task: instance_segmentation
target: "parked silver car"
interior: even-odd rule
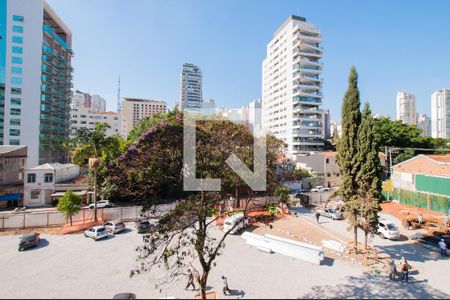
[[[321,215],[330,218],[334,220],[339,220],[343,219],[343,218],[342,214],[338,211],[335,210],[331,208],[327,208],[324,210],[317,210],[320,214]]]
[[[95,240],[96,241],[108,237],[108,234],[104,226],[96,226],[88,229],[84,232],[85,237],[89,237]]]
[[[104,224],[105,227],[107,232],[114,234],[122,232],[126,227],[123,221],[119,220],[114,220],[116,221],[111,221]]]

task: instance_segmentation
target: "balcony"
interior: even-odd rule
[[[300,90],[298,91],[294,91],[293,94],[294,97],[302,98],[304,98],[299,100],[307,100],[312,99],[319,100],[321,103],[321,98],[323,98],[322,93],[320,92],[314,93],[310,93]]]

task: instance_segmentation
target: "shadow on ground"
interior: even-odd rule
[[[386,276],[375,276],[369,273],[365,273],[360,277],[353,276],[347,277],[342,284],[336,285],[317,286],[312,287],[310,291],[300,296],[299,298],[315,299],[328,298],[354,298],[363,299],[367,298],[388,299],[403,299],[407,298],[422,299],[428,299],[435,298],[448,299],[450,296],[429,286],[426,281],[416,281],[411,275],[409,284],[402,284],[397,281],[393,282]]]

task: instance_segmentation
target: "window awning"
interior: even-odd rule
[[[2,196],[0,196],[0,202],[9,201],[20,201],[22,198],[22,194],[18,193],[14,193],[10,194],[6,194]]]
[[[74,194],[79,196],[83,196],[87,194],[88,192],[84,190],[82,191],[73,191]],[[58,192],[51,194],[51,197],[63,197],[65,193],[66,192]]]

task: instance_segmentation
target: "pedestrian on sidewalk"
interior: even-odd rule
[[[447,256],[447,246],[444,240],[445,239],[441,239],[441,242],[440,240],[439,245],[440,253],[442,257]]]
[[[317,211],[316,210],[315,216],[317,223],[319,223],[320,213]]]
[[[227,278],[225,276],[221,276],[223,277],[221,278],[223,282],[223,293],[224,295],[228,295],[231,291],[228,286]]]
[[[390,262],[389,266],[390,270],[389,278],[391,281],[395,281],[396,273],[397,275],[397,270],[396,265],[394,260],[392,259]]]
[[[401,282],[407,284],[409,279],[409,271],[411,268],[411,267],[407,261],[406,258],[402,257],[401,264],[401,271],[402,273]]]
[[[192,286],[192,287],[193,292],[196,288],[195,287],[194,280],[194,276],[191,270],[189,268],[188,271],[188,282],[185,289],[186,291],[188,288],[188,287]]]
[[[421,226],[423,223],[423,217],[421,213],[418,215],[418,224]]]

